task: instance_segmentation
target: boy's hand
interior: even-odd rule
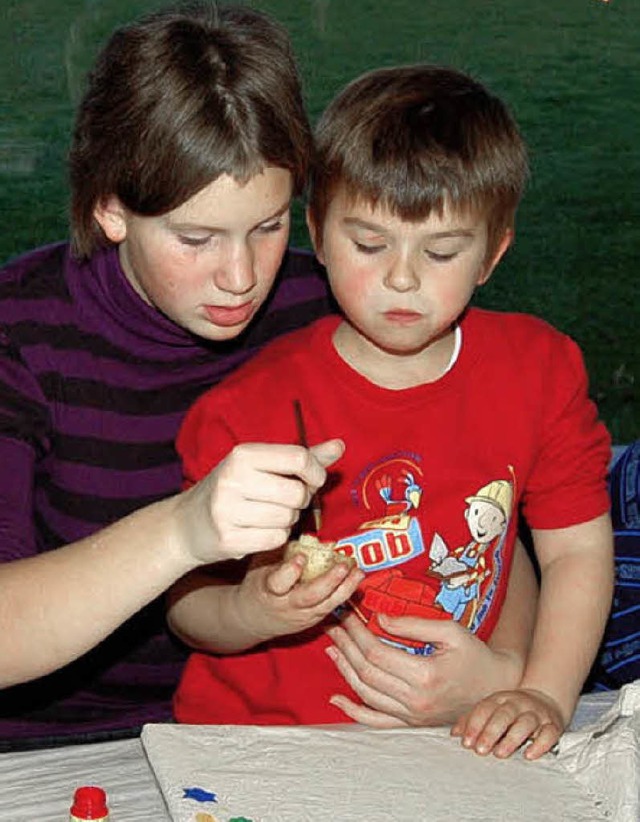
[[[353,720],[372,727],[431,726],[450,724],[484,697],[499,688],[514,686],[521,680],[522,664],[509,654],[494,651],[465,628],[451,620],[427,620],[415,617],[379,618],[385,629],[397,636],[433,644],[436,652],[429,656],[413,655],[384,643],[353,614],[341,620],[340,626],[332,626],[327,632],[335,644],[326,651],[347,682],[365,704],[358,704],[342,695],[335,695],[331,701]]]
[[[492,753],[499,758],[507,758],[528,740],[532,740],[524,753],[525,759],[534,760],[546,753],[556,744],[565,727],[560,707],[549,697],[540,691],[524,689],[500,691],[485,698],[468,713],[457,721],[451,730],[451,736],[461,737],[463,746],[481,755]]]
[[[361,570],[340,563],[315,579],[308,582],[301,582],[300,578],[306,561],[303,556],[297,555],[290,560],[277,564],[266,564],[260,559],[252,562],[242,582],[238,587],[236,601],[239,618],[264,641],[276,637],[301,632],[320,622],[353,594],[364,575]]]

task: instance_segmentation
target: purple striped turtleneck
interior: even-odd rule
[[[192,335],[142,301],[123,274],[114,248],[98,253],[89,262],[77,263],[65,243],[39,249],[10,262],[0,273],[0,561],[9,561],[51,550],[84,537],[140,507],[179,491],[182,476],[173,443],[184,413],[197,396],[275,336],[301,326],[331,310],[323,274],[308,251],[289,251],[272,297],[243,337],[230,343],[210,343]],[[165,631],[161,601],[145,608],[92,652],[62,670],[34,682],[0,691],[0,750],[34,743],[43,737],[136,732],[143,723],[170,719],[170,700],[184,656]],[[38,636],[32,638],[37,653]]]

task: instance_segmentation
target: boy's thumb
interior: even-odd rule
[[[345,449],[345,445],[343,441],[339,439],[332,439],[311,447],[311,451],[323,467],[328,467],[343,456]]]

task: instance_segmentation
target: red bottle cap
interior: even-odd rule
[[[74,816],[80,819],[93,820],[103,819],[108,816],[108,809],[106,801],[106,793],[102,788],[95,786],[83,786],[76,790],[74,796],[74,802],[70,812],[72,816]]]

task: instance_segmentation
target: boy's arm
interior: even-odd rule
[[[521,541],[517,539],[515,544],[512,565],[509,576],[505,599],[496,625],[487,643],[494,653],[504,655],[511,658],[518,682],[522,675],[530,648],[536,619],[539,591],[533,565]]]
[[[463,744],[481,753],[493,752],[500,757],[508,756],[528,738],[535,739],[524,755],[533,760],[550,749],[571,719],[582,687],[596,654],[610,609],[613,587],[613,537],[610,519],[608,513],[588,522],[561,529],[533,531],[534,543],[541,570],[541,590],[532,646],[518,690],[497,693],[480,703],[456,730],[463,738]]]
[[[298,633],[318,623],[353,594],[362,578],[362,572],[341,562],[321,576],[307,583],[299,582],[305,563],[305,558],[298,554],[286,562],[280,562],[281,551],[253,559],[240,582],[215,578],[201,570],[191,573],[178,582],[169,592],[167,617],[170,628],[188,645],[200,650],[225,654],[241,652],[278,636]]]
[[[614,574],[612,526],[609,515],[605,514],[593,520],[563,529],[533,531],[533,539],[541,570],[541,587],[539,605],[532,645],[520,687],[542,691],[557,702],[566,726],[572,717],[580,692],[597,652],[611,606]]]

